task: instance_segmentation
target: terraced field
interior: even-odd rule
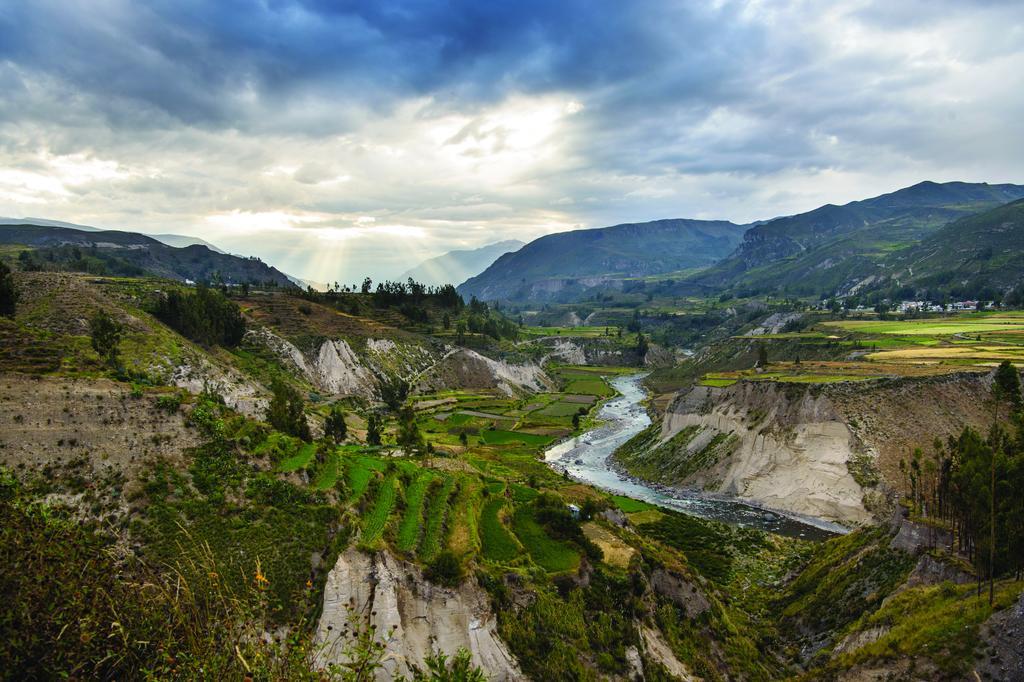
[[[340,479],[345,489],[339,504],[357,515],[359,545],[370,550],[389,543],[405,555],[427,564],[447,548],[460,557],[479,556],[493,563],[534,564],[546,571],[558,573],[574,569],[580,561],[580,549],[552,538],[533,514],[539,488],[564,491],[579,503],[578,491],[538,460],[538,453],[557,438],[572,432],[572,414],[593,409],[610,390],[598,371],[564,367],[556,372],[567,392],[536,395],[520,399],[489,392],[452,391],[417,397],[416,420],[437,454],[456,456],[423,458],[394,456],[387,449],[350,445],[334,448],[318,457],[317,446],[275,432],[256,450],[276,463],[278,472],[306,472],[311,488],[331,495]],[[460,444],[464,433],[471,447]]]

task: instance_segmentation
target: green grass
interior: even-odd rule
[[[436,477],[432,472],[424,470],[419,473],[406,490],[406,509],[398,530],[397,541],[398,548],[405,553],[414,551],[419,542],[423,521],[423,507],[430,484]]]
[[[974,585],[944,584],[911,588],[893,596],[879,609],[856,624],[856,630],[882,626],[889,629],[878,639],[852,652],[841,655],[836,663],[844,670],[865,660],[924,656],[935,662],[944,673],[951,676],[966,673],[980,644],[979,627],[994,611],[988,604],[987,589],[979,599]],[[1001,583],[995,592],[996,611],[1013,605],[1024,588],[1024,581]]]
[[[615,505],[623,512],[628,514],[657,508],[656,506],[639,500],[619,495],[613,495],[612,499]]]
[[[374,504],[369,514],[364,517],[363,528],[360,538],[360,543],[365,547],[374,547],[381,538],[397,498],[397,474],[393,473],[384,479],[380,487]]]
[[[585,406],[578,403],[560,402],[554,402],[540,410],[538,410],[536,414],[553,417],[569,417],[578,412],[580,408]]]
[[[533,446],[543,446],[548,444],[552,441],[552,437],[533,434],[501,430],[485,430],[480,432],[480,438],[485,444],[492,445],[499,445],[517,442]]]
[[[332,488],[336,483],[341,471],[341,460],[340,455],[336,452],[329,452],[320,470],[317,475],[313,485],[314,489],[322,491]]]
[[[551,538],[536,520],[530,507],[522,506],[517,509],[513,517],[513,525],[515,533],[519,540],[526,549],[535,563],[547,571],[553,573],[558,573],[577,569],[579,562],[579,554],[566,545]]]
[[[307,443],[302,445],[296,454],[283,460],[278,467],[279,471],[284,472],[288,472],[293,471],[307,467],[316,453],[317,446],[313,443]]]
[[[564,392],[574,394],[582,394],[593,395],[601,397],[607,397],[612,395],[613,391],[604,380],[597,378],[572,380],[567,386]]]
[[[699,381],[699,385],[711,387],[725,387],[730,386],[736,383],[738,379],[710,378],[704,378]]]
[[[480,521],[480,531],[482,546],[482,553],[484,558],[495,561],[506,562],[513,560],[520,554],[520,548],[514,537],[506,528],[500,518],[500,512],[505,506],[505,501],[502,497],[492,496],[483,505]]]
[[[539,493],[534,489],[527,486],[516,484],[511,484],[510,487],[513,501],[517,503],[526,503],[531,501],[537,497]]]
[[[954,319],[946,318],[919,319],[902,321],[866,320],[855,320],[831,322],[825,324],[846,330],[869,334],[921,335],[926,336],[947,336],[955,334],[975,334],[984,332],[1024,330],[1024,319],[1002,314],[998,315],[959,316]]]
[[[358,502],[365,492],[375,472],[384,470],[384,465],[378,460],[361,456],[348,458],[347,475],[347,483],[350,494],[349,499],[350,505]]]
[[[428,562],[434,558],[440,551],[442,547],[445,522],[448,513],[450,497],[455,487],[456,479],[452,476],[446,476],[441,484],[432,486],[424,531],[417,558]]]

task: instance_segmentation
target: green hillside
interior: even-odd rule
[[[27,247],[22,269],[84,271],[100,275],[106,274],[128,276],[149,275],[183,281],[212,281],[218,279],[227,283],[271,284],[290,289],[295,286],[285,274],[255,258],[245,258],[214,251],[199,243],[178,248],[141,234],[111,230],[89,231],[56,226],[21,224],[17,225],[0,225],[0,244]]]
[[[780,293],[803,296],[843,293],[884,272],[887,260],[893,252],[927,238],[952,221],[1024,197],[1024,186],[924,182],[889,194],[840,206],[827,205],[806,213],[776,219],[751,228],[735,252],[714,266],[687,279],[679,289],[714,294],[725,289],[743,293]]]
[[[745,227],[728,222],[672,219],[553,234],[535,240],[515,252],[503,255],[481,274],[466,281],[458,288],[464,297],[476,296],[482,300],[542,300],[579,293],[595,286],[602,280],[620,281],[624,278],[632,278],[707,266],[729,254],[738,243]]]
[[[916,245],[893,253],[888,261],[888,273],[891,279],[921,290],[923,295],[938,298],[947,295],[993,299],[1019,286],[1024,278],[1024,199],[953,222]]]

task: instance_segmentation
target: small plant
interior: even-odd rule
[[[456,587],[461,583],[463,576],[462,566],[455,554],[449,550],[442,550],[428,566],[424,575],[430,581],[443,586],[452,588]]]

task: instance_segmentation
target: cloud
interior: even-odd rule
[[[90,4],[38,0],[0,5],[0,215],[39,214],[89,224],[163,232],[189,232],[319,281],[395,275],[425,257],[508,238],[529,239],[551,231],[666,217],[758,219],[876,194],[924,179],[1024,182],[1019,121],[1024,119],[1024,7],[1019,2],[875,1],[769,3],[726,0],[708,3],[525,0],[517,3],[441,0],[346,2],[299,0],[200,2],[102,0]]]

